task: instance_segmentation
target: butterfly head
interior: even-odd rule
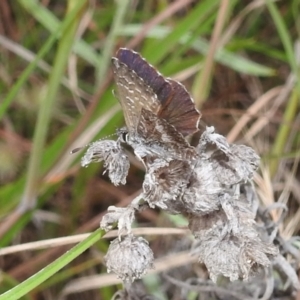
[[[119,138],[119,141],[124,143],[128,143],[129,137],[129,133],[127,128],[126,127],[122,127],[122,128],[117,129],[116,133]]]

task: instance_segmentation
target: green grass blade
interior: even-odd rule
[[[78,13],[83,7],[85,4],[84,2],[78,1],[78,3],[71,13],[65,19],[58,30],[51,35],[38,53],[36,57],[27,67],[20,76],[16,82],[12,87],[10,91],[1,104],[0,109],[0,121],[14,99],[22,86],[23,86],[30,75],[36,67],[39,60],[45,56],[50,50],[56,41],[56,40],[69,25],[71,24]]]
[[[34,134],[33,145],[29,161],[28,174],[26,180],[25,192],[24,193],[20,205],[20,209],[25,210],[29,209],[35,206],[36,196],[39,186],[39,179],[41,175],[41,171],[40,167],[45,143],[49,125],[58,90],[60,85],[61,78],[63,77],[65,69],[72,46],[78,24],[80,21],[80,14],[78,14],[76,18],[72,18],[73,22],[66,28],[61,37],[54,63],[53,69],[50,75],[48,87],[45,98],[43,100],[40,106],[39,112]],[[69,13],[78,7],[83,7],[81,6],[87,2],[83,0],[75,2],[77,6],[72,7]]]
[[[225,49],[219,49],[216,53],[215,57],[216,61],[238,72],[250,75],[259,76],[274,76],[276,73],[274,69],[268,67],[250,60],[241,56],[240,55]],[[147,33],[147,37],[156,38],[164,40],[167,35],[171,32],[170,28],[163,26],[157,26],[151,30]],[[192,43],[191,47],[204,55],[208,54],[209,45],[207,41],[202,38],[198,38]],[[140,30],[141,26],[139,25],[128,25],[121,29],[119,35],[129,36],[133,36],[137,34]],[[180,43],[184,44],[191,39],[191,35],[187,33],[181,37],[179,41]]]
[[[105,233],[103,230],[99,229],[94,232],[87,238],[78,244],[60,257],[46,267],[41,270],[20,284],[14,288],[1,295],[0,296],[0,300],[14,300],[18,299],[27,294],[39,285],[52,276],[68,264],[86,250],[102,238]]]
[[[241,73],[246,74],[258,76],[273,76],[277,73],[273,69],[263,65],[257,63],[225,49],[220,49],[216,51],[215,57],[216,61],[217,61],[230,68]],[[204,54],[208,54],[209,47],[208,42],[203,39],[198,39],[194,44],[194,48],[200,52]]]
[[[52,34],[56,32],[60,28],[61,24],[58,18],[50,11],[39,2],[35,0],[19,0],[19,3],[41,24]],[[99,62],[99,55],[94,50],[91,46],[81,39],[76,41],[75,40],[74,48],[74,52],[92,65],[97,65]]]
[[[122,26],[124,26],[124,19],[130,3],[130,0],[117,0],[116,3],[116,11],[112,26],[110,31],[106,39],[102,54],[102,59],[98,61],[96,71],[96,85],[99,85],[103,80],[106,75],[111,63],[111,58],[116,38],[119,31]]]
[[[269,165],[270,173],[272,178],[276,173],[277,169],[281,159],[282,159],[281,154],[285,152],[285,148],[291,132],[292,128],[291,124],[293,123],[298,112],[299,102],[299,93],[297,89],[294,89],[290,98],[287,104],[284,114],[282,122],[275,140],[270,154],[278,157],[270,160]]]
[[[266,3],[267,6],[275,24],[279,35],[281,39],[284,48],[291,68],[296,75],[297,73],[297,65],[295,55],[293,49],[293,44],[287,28],[283,19],[278,10],[276,5],[273,1],[269,0],[267,0]]]
[[[197,6],[195,6],[185,18],[176,24],[176,26],[165,36],[163,40],[159,40],[151,43],[143,53],[149,60],[152,64],[157,64],[170,52],[174,51],[174,48],[178,43],[183,36],[195,29],[199,30],[202,25],[209,15],[214,14],[219,1],[213,0],[200,1]],[[156,51],[159,47],[160,51]]]

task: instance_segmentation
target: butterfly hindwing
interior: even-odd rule
[[[183,85],[176,81],[170,79],[169,81],[172,87],[172,95],[167,103],[161,107],[158,113],[159,117],[167,120],[169,124],[173,125],[179,132],[185,136],[193,133],[198,130],[198,125],[201,115],[199,111],[195,107],[195,105],[190,95],[184,87]]]

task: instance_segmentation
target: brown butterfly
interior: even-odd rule
[[[191,148],[184,137],[197,131],[201,114],[195,107],[195,105],[191,97],[184,87],[178,82],[171,79],[166,79],[158,72],[144,59],[137,53],[129,49],[121,48],[117,53],[116,57],[112,58],[113,71],[117,89],[116,95],[122,107],[127,128],[125,135],[126,142],[134,148],[136,155],[141,158],[150,155],[163,155],[159,152],[166,152],[171,156],[175,156],[180,159],[186,155],[185,151]]]

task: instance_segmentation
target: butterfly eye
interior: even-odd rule
[[[126,142],[127,144],[128,140],[128,132],[124,132],[121,134],[121,138],[122,142]]]

